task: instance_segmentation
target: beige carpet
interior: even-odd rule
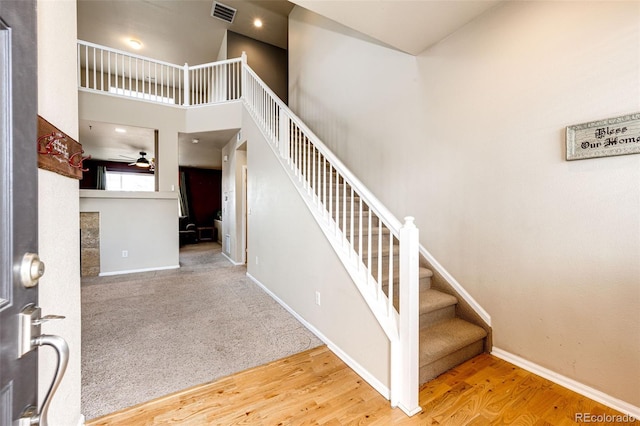
[[[233,266],[221,255],[218,243],[202,243],[183,247],[180,255],[181,269],[175,270],[82,279],[82,413],[89,419],[198,384],[203,383],[321,345],[321,341],[246,277],[246,269],[242,266]]]

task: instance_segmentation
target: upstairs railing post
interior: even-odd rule
[[[286,149],[288,145],[289,137],[289,118],[285,111],[282,107],[277,107],[279,108],[278,119],[279,130],[278,134],[279,138],[278,145],[279,143],[279,150],[280,156],[288,162],[288,158],[287,156]]]
[[[399,301],[399,347],[394,350],[392,345],[392,385],[397,388],[392,390],[392,403],[402,409],[409,417],[421,411],[418,400],[419,374],[419,229],[415,226],[413,217],[406,217],[405,222],[399,233],[400,250],[399,259],[400,264]]]
[[[189,72],[189,68],[188,63],[185,63],[184,68],[184,101],[183,105],[185,106],[189,106],[190,104],[190,85]]]
[[[245,51],[242,51],[241,58],[241,85],[240,90],[241,98],[247,100],[247,55]]]

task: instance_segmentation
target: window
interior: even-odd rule
[[[155,191],[155,178],[153,174],[130,173],[107,171],[106,174],[106,190],[115,191],[148,191],[152,192]]]

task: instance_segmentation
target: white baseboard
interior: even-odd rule
[[[390,399],[390,392],[388,387],[381,382],[362,366],[311,324],[303,318],[257,279],[247,272],[247,277],[249,278],[266,292],[270,296],[313,333],[326,344],[328,348],[386,399]]]
[[[78,422],[78,426],[85,426],[86,419],[84,415],[82,414],[81,413]]]
[[[237,262],[232,259],[226,254],[223,252],[221,252],[222,256],[226,258],[229,262],[236,266],[244,265],[246,263],[241,262]]]
[[[158,267],[129,270],[117,271],[107,272],[103,272],[99,273],[99,276],[110,276],[128,274],[134,273],[149,272],[165,270],[178,269],[180,268],[180,265],[172,265],[170,266]]]
[[[621,412],[622,413],[633,417],[640,420],[640,408],[576,381],[525,359],[494,346],[492,350],[491,354],[535,374],[551,381],[566,388]]]

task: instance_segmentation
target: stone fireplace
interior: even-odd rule
[[[81,271],[81,277],[85,277],[98,276],[100,272],[100,212],[80,212],[80,249]]]

